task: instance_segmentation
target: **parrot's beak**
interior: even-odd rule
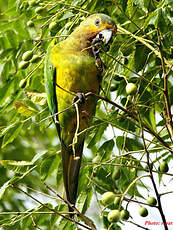
[[[112,37],[112,35],[113,33],[111,29],[104,29],[106,30],[102,30],[96,37],[103,41],[106,46],[110,41]]]
[[[108,52],[110,48],[110,44],[112,41],[112,36],[117,33],[115,32],[117,31],[116,26],[110,28],[104,29],[98,33],[94,39],[92,41],[93,46],[92,49],[93,53],[95,57],[98,57],[98,55],[100,51],[100,50],[99,46],[101,45],[100,42],[102,42],[102,45],[106,45],[106,49],[105,52]]]
[[[101,32],[97,34],[96,38],[102,40],[105,45],[109,44],[111,41],[112,36],[116,34],[117,29],[116,26],[115,27],[107,29],[102,30]]]

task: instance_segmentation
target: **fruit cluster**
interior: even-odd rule
[[[129,211],[127,209],[123,209],[121,206],[121,196],[117,196],[117,195],[110,191],[109,191],[107,192],[106,192],[102,195],[101,200],[102,204],[107,208],[110,206],[108,205],[114,205],[115,209],[112,210],[108,212],[107,218],[110,223],[115,223],[121,221],[126,221],[129,219],[130,215]],[[151,196],[147,199],[146,205],[148,205],[154,207],[157,205],[157,201],[155,197]],[[141,206],[139,210],[139,215],[143,217],[146,217],[148,214],[148,209],[143,206]]]

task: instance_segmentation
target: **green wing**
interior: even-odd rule
[[[51,51],[54,46],[53,41],[49,46],[47,50],[46,57],[45,55],[44,72],[45,86],[46,90],[47,98],[48,105],[52,115],[56,114],[58,111],[58,107],[56,93],[56,69],[54,68],[50,57]],[[60,138],[60,130],[59,123],[55,122],[56,126],[56,127]],[[56,119],[58,122],[58,115],[56,115]],[[53,117],[54,122],[55,121],[55,117]]]

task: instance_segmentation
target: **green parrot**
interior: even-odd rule
[[[97,100],[95,96],[89,96],[85,98],[85,93],[92,92],[99,95],[102,77],[102,67],[101,60],[99,57],[99,50],[97,47],[98,42],[102,41],[106,44],[108,44],[113,34],[115,34],[117,29],[113,20],[108,16],[104,14],[94,14],[83,20],[79,26],[64,40],[57,44],[53,42],[49,45],[45,59],[45,69],[44,67],[45,82],[48,104],[57,129],[61,144],[61,148],[63,168],[63,177],[67,200],[73,205],[75,205],[77,194],[79,173],[85,136],[85,132],[79,135],[75,135],[89,127],[90,124],[95,113]],[[80,100],[77,106],[71,106],[76,100]],[[71,212],[73,208],[68,207]]]

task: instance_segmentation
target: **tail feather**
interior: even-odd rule
[[[81,162],[83,147],[84,141],[79,145],[76,148],[75,156],[80,158],[78,159],[74,159],[74,157],[73,152],[71,147],[66,147],[62,140],[62,154],[63,170],[63,174],[64,184],[66,192],[66,197],[69,202],[74,205],[75,205],[76,200],[77,196],[78,184],[78,180]],[[74,210],[70,207],[69,206],[69,211],[71,212]]]

